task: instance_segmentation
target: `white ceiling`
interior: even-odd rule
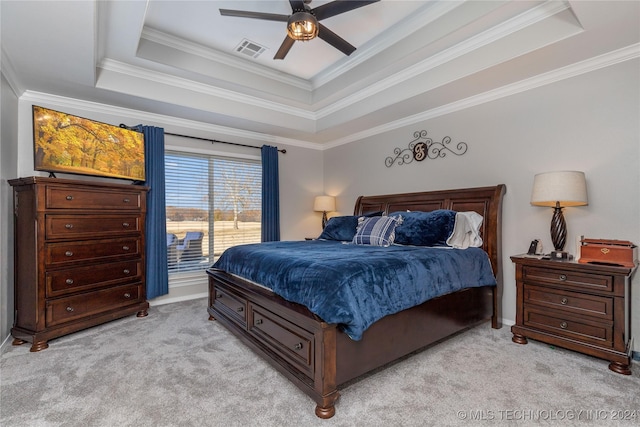
[[[19,94],[26,90],[74,98],[201,122],[229,134],[241,132],[265,134],[284,142],[315,147],[330,147],[503,96],[640,56],[640,1],[459,1],[443,0],[421,1],[385,0],[321,21],[324,25],[358,48],[348,57],[318,38],[306,43],[296,42],[284,60],[272,60],[285,35],[285,23],[219,15],[219,8],[289,14],[291,10],[288,0],[240,1],[20,1],[2,0],[0,4],[2,57],[2,70]],[[266,50],[255,60],[235,50],[244,39],[262,45]],[[313,0],[310,7],[316,7],[329,1]]]

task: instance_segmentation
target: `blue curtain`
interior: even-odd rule
[[[145,161],[146,185],[150,187],[147,197],[146,236],[146,294],[148,300],[168,293],[168,272],[167,259],[166,226],[165,191],[164,129],[158,127],[138,125],[136,129],[144,133],[145,141]]]
[[[279,190],[278,153],[277,147],[265,145],[261,146],[262,170],[262,213],[261,234],[262,242],[276,241],[280,240]]]

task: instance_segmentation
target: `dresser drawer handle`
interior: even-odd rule
[[[130,247],[125,245],[126,246],[124,246],[121,248],[125,251],[127,251],[131,248]]]
[[[131,225],[127,222],[125,222],[121,225],[125,228],[131,227],[129,226]]]
[[[567,326],[567,322],[563,322],[560,324],[560,328],[562,329],[566,329],[568,325]]]
[[[130,272],[130,270],[128,269],[124,269],[123,272],[125,274],[129,274]]]
[[[263,319],[256,319],[255,321],[255,325],[261,325],[263,323]]]
[[[240,313],[244,311],[244,307],[239,307],[235,310],[239,313]]]
[[[70,201],[74,199],[75,198],[71,195],[67,195],[66,198],[66,200]]]
[[[124,293],[124,298],[128,298],[127,299],[131,297],[131,294],[129,293]]]
[[[124,198],[123,201],[125,203],[130,203],[130,199],[128,198]]]
[[[224,296],[220,293],[216,293],[215,296],[217,299],[220,299]]]
[[[566,305],[568,303],[568,299],[565,297],[561,299],[561,303],[562,305]]]
[[[73,224],[65,224],[65,228],[67,229],[71,229],[73,228]]]
[[[74,311],[74,309],[72,307],[68,306],[67,308],[66,306],[66,311],[70,313]]]
[[[303,344],[301,343],[297,343],[294,347],[295,350],[301,350],[303,348]]]
[[[65,256],[69,257],[73,256],[73,252],[71,251],[66,251],[65,254]]]
[[[66,279],[65,283],[69,285],[72,285],[74,282],[74,280],[70,278]]]
[[[567,276],[565,274],[561,274],[559,277],[560,282],[561,281],[565,281],[567,280]]]

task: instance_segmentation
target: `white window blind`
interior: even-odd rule
[[[168,264],[170,274],[203,270],[209,267],[226,248],[240,244],[261,242],[261,181],[262,169],[260,161],[170,151],[166,151],[165,158],[167,232]]]

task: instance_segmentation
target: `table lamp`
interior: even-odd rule
[[[327,219],[327,212],[335,211],[335,197],[331,196],[316,196],[314,202],[314,211],[323,212],[322,223],[322,228],[324,229],[326,225]]]
[[[551,254],[551,259],[566,259],[570,256],[563,251],[566,241],[567,230],[566,229],[566,223],[562,211],[563,207],[576,206],[582,206],[588,204],[585,176],[584,172],[576,171],[558,171],[552,172],[542,173],[535,175],[531,197],[531,204],[537,206],[542,206],[553,207],[554,211],[550,226],[551,238],[555,249]]]

